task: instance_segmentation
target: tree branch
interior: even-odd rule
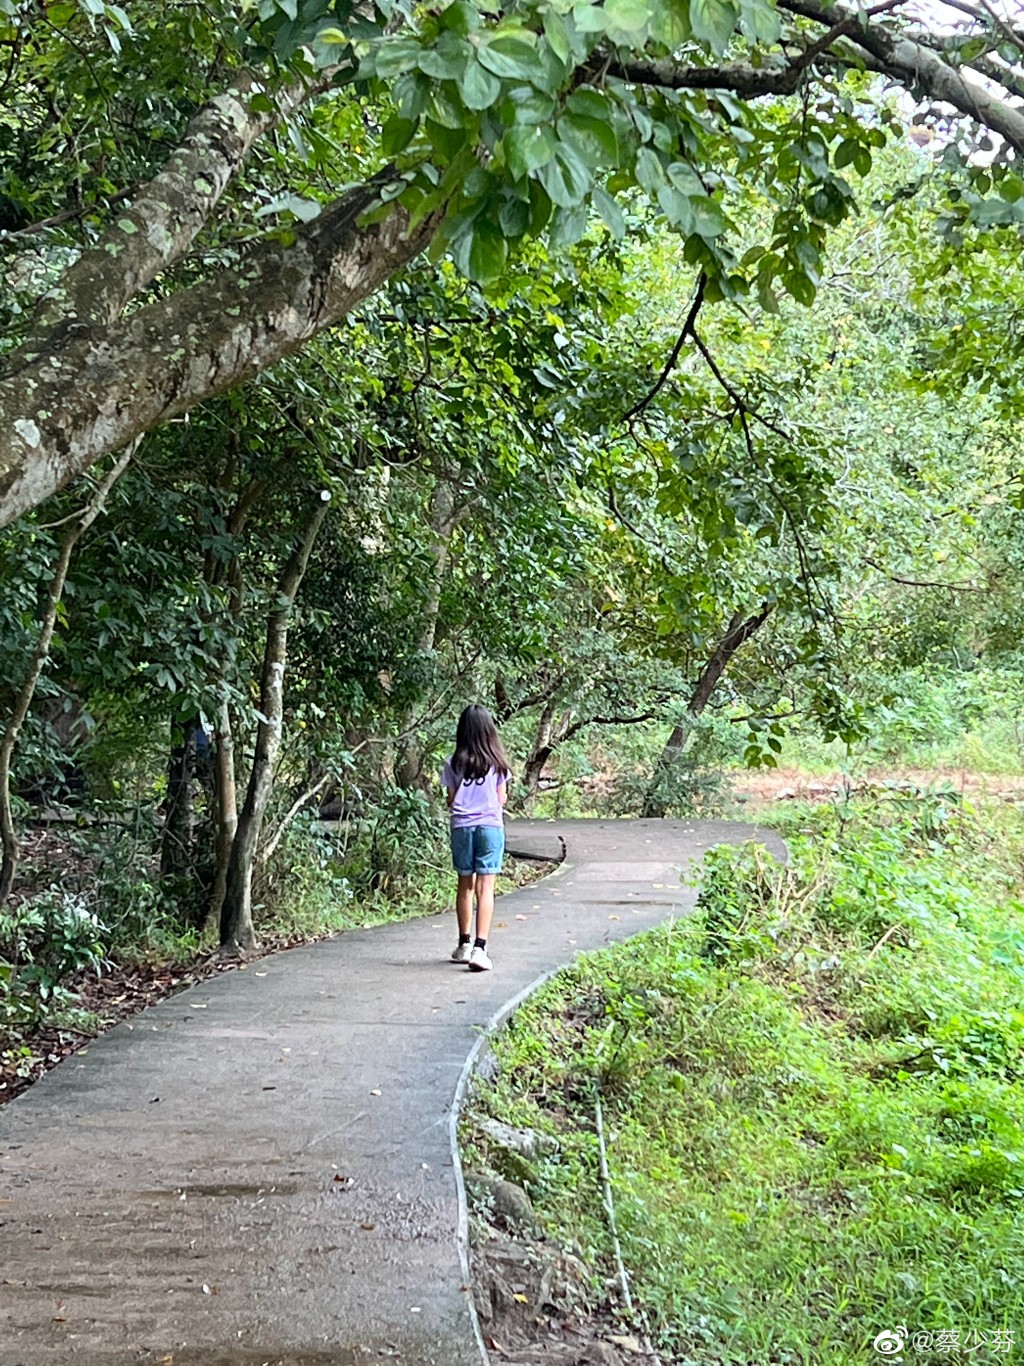
[[[153,427],[269,367],[355,307],[428,243],[440,216],[427,217],[410,237],[406,232],[408,217],[398,204],[383,221],[361,227],[359,218],[376,201],[386,175],[328,205],[317,219],[297,230],[291,247],[267,238],[256,244],[236,269],[225,269],[192,288],[175,292],[112,324],[87,328],[54,352],[23,363],[20,369],[0,381],[0,516],[1,527],[40,502],[103,455]]]
[[[131,206],[121,210],[94,246],[82,253],[41,301],[21,353],[38,351],[54,333],[63,335],[87,323],[111,323],[129,302],[163,270],[183,257],[208,219],[251,148],[274,124],[301,106],[314,89],[322,88],[328,73],[322,73],[316,87],[295,83],[277,92],[269,91],[265,80],[246,70],[224,91],[198,112],[164,168],[140,190]],[[267,112],[252,110],[254,97],[263,96],[272,106]]]
[[[967,69],[956,69],[926,45],[875,24],[860,24],[847,35],[849,41],[869,55],[882,70],[910,90],[921,88],[934,98],[952,106],[1004,138],[1018,152],[1024,153],[1024,112],[988,91],[979,81],[968,78]],[[831,28],[849,17],[849,12],[824,0],[779,0],[779,8]]]
[[[705,273],[701,272],[697,282],[694,298],[680,334],[657,381],[647,394],[624,415],[622,422],[627,424],[650,404],[667,381],[677,362],[682,349],[688,337],[693,334],[697,318],[704,301],[704,297],[707,280]]]

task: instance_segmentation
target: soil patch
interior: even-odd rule
[[[779,768],[739,772],[731,775],[730,786],[735,799],[756,810],[778,801],[825,801],[874,788],[891,788],[921,791],[948,789],[967,796],[974,795],[993,797],[1011,802],[1024,801],[1024,776],[983,774],[961,769],[934,769],[930,770],[878,767],[852,780],[838,771],[814,777],[798,768]]]
[[[493,1363],[505,1366],[623,1366],[655,1359],[635,1334],[621,1324],[607,1295],[594,1291],[599,1279],[579,1258],[542,1239],[512,1234],[485,1222],[474,1227],[472,1256],[474,1298],[485,1342]]]

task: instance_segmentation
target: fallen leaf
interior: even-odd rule
[[[527,916],[523,914],[517,914],[515,918],[518,921],[527,921]]]
[[[633,1353],[642,1354],[644,1350],[642,1346],[635,1337],[628,1335],[611,1335],[609,1341],[615,1345],[623,1349]]]
[[[371,1231],[375,1229],[375,1224],[370,1222],[366,1222],[361,1224],[360,1228],[366,1231]]]
[[[376,1096],[382,1096],[382,1089],[372,1089],[370,1092],[371,1095]]]
[[[518,1293],[513,1295],[513,1298],[517,1303],[528,1304],[530,1299],[524,1294]]]
[[[618,921],[621,917],[618,915],[610,915],[608,920],[614,921]]]

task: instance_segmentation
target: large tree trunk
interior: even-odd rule
[[[368,191],[353,191],[305,227],[290,248],[268,240],[251,249],[245,265],[158,300],[112,323],[83,328],[0,380],[0,527],[34,506],[111,449],[267,368],[355,307],[427,244],[435,225],[430,219],[406,237],[407,216],[399,208],[380,223],[363,228],[357,221],[375,197]]]
[[[663,818],[667,808],[664,786],[684,750],[696,723],[706,708],[730,662],[740,647],[757,632],[767,619],[774,605],[766,603],[754,614],[745,620],[739,612],[734,614],[719,644],[702,669],[688,703],[684,718],[674,727],[654,768],[641,815],[646,818]]]
[[[52,574],[39,636],[26,676],[16,697],[14,707],[0,742],[0,844],[3,848],[0,866],[0,907],[5,903],[11,892],[20,856],[20,847],[14,823],[10,797],[10,771],[12,758],[48,656],[72,553],[79,539],[101,513],[109,491],[128,465],[139,444],[137,440],[129,445],[99,485],[91,501],[66,531]]]
[[[245,801],[240,813],[228,863],[224,898],[220,918],[220,939],[223,952],[253,949],[257,942],[252,919],[251,898],[253,868],[263,820],[273,784],[275,762],[280,748],[283,717],[284,682],[288,629],[295,601],[317,535],[328,508],[327,500],[321,502],[307,524],[302,540],[289,562],[278,589],[277,606],[268,618],[265,650],[261,676],[260,719]]]

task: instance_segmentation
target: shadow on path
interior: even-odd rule
[[[781,850],[772,832],[725,822],[515,821],[509,826],[509,845],[520,852],[558,856],[564,839],[569,856],[556,875],[498,900],[491,940],[495,972],[475,975],[447,961],[456,935],[453,914],[358,931],[257,961],[164,1001],[94,1042],[0,1112],[0,1366],[157,1362],[167,1366],[346,1366],[394,1358],[404,1366],[481,1366],[481,1351],[461,1258],[461,1185],[450,1143],[453,1102],[467,1058],[487,1027],[542,978],[581,952],[620,940],[691,908],[696,896],[678,877],[712,845],[755,837]]]

